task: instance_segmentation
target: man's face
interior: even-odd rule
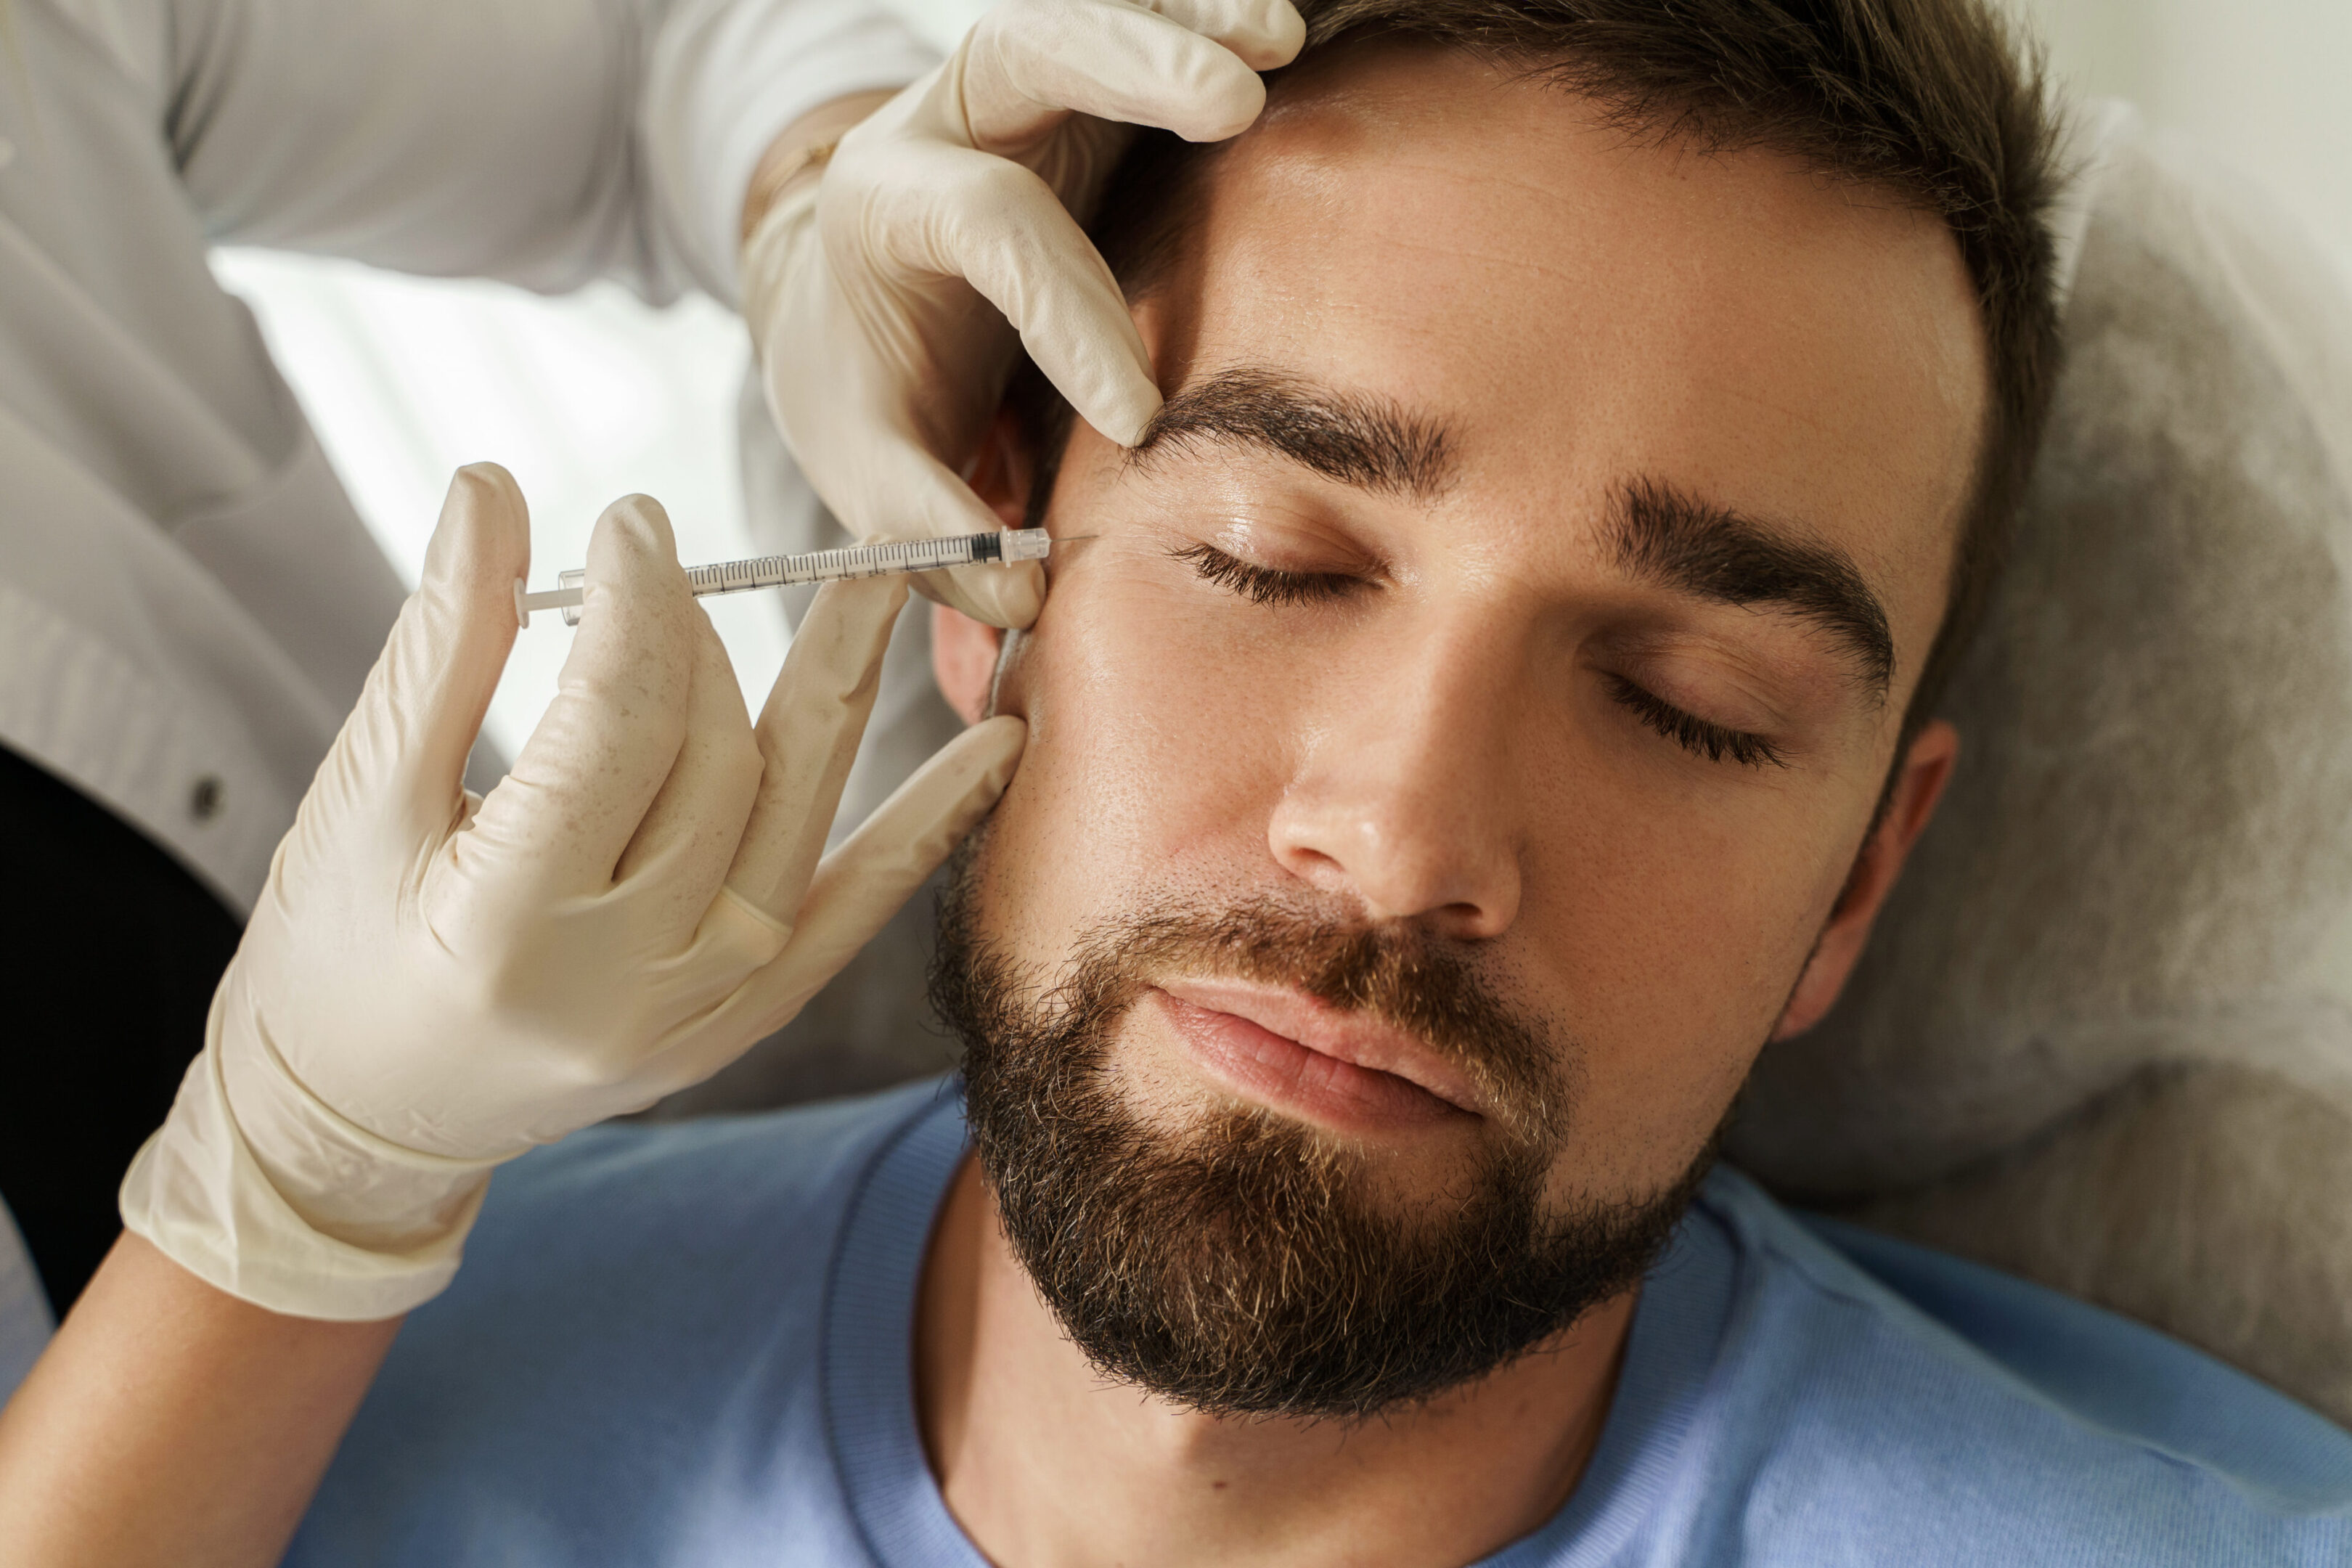
[[[1137,310],[1170,401],[1158,438],[1132,455],[1077,426],[1050,502],[1055,533],[1095,537],[1057,551],[1044,615],[1003,665],[994,700],[1030,722],[1029,752],[964,877],[960,920],[1027,1007],[1031,1046],[1081,1055],[1091,1104],[1163,1152],[1258,1139],[1257,1174],[1301,1166],[1350,1210],[1349,1245],[1440,1235],[1507,1180],[1529,1195],[1507,1223],[1604,1247],[1605,1220],[1674,1194],[1706,1147],[1762,1042],[1827,1007],[1890,875],[1854,877],[1913,683],[1939,621],[1952,544],[1970,488],[1987,379],[1966,269],[1941,222],[1773,154],[1661,148],[1602,127],[1580,102],[1451,55],[1357,50],[1290,84],[1211,173],[1191,256]],[[1932,732],[1925,763],[1899,775],[1893,859],[1925,816],[1949,746]],[[1213,1228],[1256,1189],[1232,1182],[1190,1200]],[[1086,1010],[1082,1039],[1042,1027]]]

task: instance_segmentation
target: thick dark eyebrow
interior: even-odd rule
[[[1843,642],[1877,695],[1883,700],[1893,679],[1894,649],[1885,611],[1847,553],[1832,546],[1801,542],[1729,510],[1702,503],[1659,481],[1643,479],[1623,487],[1615,508],[1613,546],[1618,563],[1632,574],[1734,606],[1777,605],[1811,622]]]
[[[1163,405],[1129,456],[1129,463],[1144,463],[1154,452],[1222,444],[1261,447],[1341,483],[1369,490],[1430,500],[1442,493],[1452,475],[1451,442],[1444,424],[1416,416],[1385,398],[1325,388],[1267,369],[1227,368],[1180,390]]]
[[[1702,503],[1663,482],[1643,479],[1622,488],[1614,508],[1613,547],[1620,566],[1637,576],[1735,606],[1779,605],[1815,624],[1844,643],[1875,693],[1883,698],[1893,679],[1894,648],[1885,608],[1844,551],[1796,540],[1736,511]],[[1346,485],[1431,500],[1442,493],[1454,473],[1451,437],[1444,424],[1419,416],[1383,398],[1328,389],[1272,370],[1234,366],[1192,384],[1167,400],[1127,458],[1131,464],[1147,464],[1154,454],[1214,445],[1258,447]]]

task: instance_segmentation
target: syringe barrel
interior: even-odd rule
[[[887,542],[787,556],[765,556],[686,568],[691,590],[698,596],[804,584],[943,569],[974,563],[1044,559],[1052,543],[1043,529]],[[584,582],[584,571],[573,569],[558,574],[559,591],[573,595],[572,602],[558,606],[566,626],[578,626],[583,610],[576,595]],[[545,595],[527,596],[541,601],[535,607],[547,608]]]
[[[887,542],[793,555],[760,557],[688,568],[687,574],[697,595],[722,594],[787,585],[940,569],[995,559],[1002,551],[995,533]]]

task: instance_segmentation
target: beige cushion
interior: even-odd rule
[[[1811,1036],[1766,1051],[1732,1142],[1733,1156],[1776,1189],[2027,1275],[2160,1325],[2352,1423],[2352,315],[2340,280],[2299,237],[2191,151],[2122,121],[2095,176],[2068,321],[2069,364],[2016,552],[1990,619],[1945,708],[1963,733],[1963,760],[1843,1001]]]

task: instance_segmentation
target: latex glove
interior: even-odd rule
[[[528,518],[505,471],[483,464],[459,471],[426,558],[425,575],[299,810],[215,1000],[205,1043],[164,1126],[137,1156],[121,1192],[127,1226],[215,1286],[280,1312],[327,1319],[380,1319],[411,1308],[446,1285],[495,1163],[704,1079],[784,1022],[876,932],[1002,792],[1024,742],[1018,720],[991,720],[943,749],[832,856],[819,859],[906,589],[898,578],[829,585],[816,596],[754,732],[721,644],[688,589],[662,509],[643,496],[618,501],[599,521],[586,558],[586,605],[553,702],[506,778],[478,804],[461,788],[461,772],[518,628],[513,587],[528,567]]]
[[[1131,447],[1160,404],[1150,363],[1117,283],[1072,215],[1089,208],[1132,123],[1165,128],[1194,142],[1226,139],[1250,125],[1265,101],[1258,72],[1288,62],[1303,42],[1304,25],[1288,0],[1009,0],[982,17],[948,61],[843,136],[822,175],[783,191],[744,246],[743,311],[761,357],[767,396],[787,445],[826,506],[860,540],[965,534],[1003,526],[959,477],[994,415],[1017,340],[1086,420],[1108,438]],[[995,625],[1021,628],[1034,620],[1043,596],[1043,567],[1028,564],[927,574],[924,594]]]

